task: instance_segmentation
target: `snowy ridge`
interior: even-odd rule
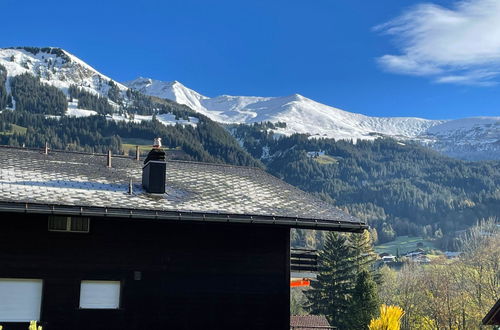
[[[105,96],[110,88],[109,82],[112,81],[116,84],[122,93],[125,94],[127,87],[98,72],[92,67],[68,52],[58,48],[49,47],[40,49],[34,54],[26,49],[20,48],[12,49],[6,48],[0,49],[0,64],[7,68],[8,79],[15,76],[26,73],[30,73],[35,76],[39,77],[42,82],[51,85],[60,89],[66,93],[71,84],[82,87],[89,92]]]
[[[220,123],[242,123],[247,124],[266,121],[273,122],[286,122],[286,128],[279,127],[274,130],[275,134],[289,135],[296,133],[309,134],[313,137],[326,137],[338,139],[369,140],[382,136],[387,136],[399,139],[412,139],[451,156],[467,159],[500,159],[500,117],[482,117],[451,120],[429,120],[420,118],[400,117],[373,117],[345,111],[337,108],[322,104],[298,94],[280,97],[238,96],[223,95],[211,98],[186,87],[178,81],[164,82],[143,77],[121,84],[102,74],[86,63],[65,50],[53,47],[39,48],[0,48],[0,64],[7,68],[7,90],[10,94],[10,78],[27,72],[38,77],[42,82],[58,88],[67,94],[70,85],[76,85],[92,93],[107,97],[111,81],[117,86],[124,104],[128,103],[127,91],[129,87],[145,94],[175,101],[188,107]],[[96,115],[94,110],[78,108],[78,100],[69,100],[67,115],[78,117]],[[172,125],[176,124],[196,126],[198,122],[197,118],[191,117],[189,121],[177,120],[170,113],[156,116],[165,125]],[[109,115],[109,119],[134,121],[151,120],[152,116],[145,116],[113,113]],[[113,102],[108,98],[108,102],[116,108],[120,107]]]
[[[414,137],[424,132],[431,127],[443,123],[444,121],[409,118],[373,117],[352,113],[319,103],[298,94],[282,97],[230,96],[226,95],[210,98],[188,88],[176,81],[172,82],[164,82],[142,77],[124,84],[145,94],[173,100],[179,103],[184,104],[216,121],[223,123],[250,123],[267,121],[274,122],[286,122],[287,128],[277,130],[277,133],[289,135],[295,133],[310,134],[314,136],[327,137],[339,139],[373,139],[381,135],[388,135],[397,137],[408,138]]]
[[[399,139],[411,139],[454,157],[473,160],[484,159],[500,159],[500,117],[482,117],[451,120],[432,120],[409,117],[373,117],[349,112],[322,104],[298,94],[282,97],[233,96],[225,95],[210,98],[188,88],[177,81],[165,82],[142,77],[124,84],[131,88],[136,89],[145,94],[168,99],[184,104],[218,122],[248,124],[265,121],[287,123],[286,128],[277,128],[274,133],[288,135],[295,133],[309,134],[313,137],[325,137],[339,139],[370,140],[383,136],[387,136]]]
[[[117,86],[121,94],[122,99],[126,101],[128,87],[102,74],[89,65],[72,54],[60,48],[48,47],[42,48],[26,47],[24,48],[8,48],[0,49],[0,62],[7,70],[7,88],[10,93],[10,79],[18,75],[29,73],[39,78],[41,82],[58,88],[68,95],[68,88],[72,85],[78,86],[91,93],[107,97],[111,81]],[[179,124],[186,126],[196,126],[199,118],[189,117],[189,121],[175,118],[174,114],[160,114],[156,117],[161,123],[167,126]],[[73,98],[68,100],[68,109],[66,115],[73,117],[84,117],[98,115],[95,110],[78,108],[78,99]],[[152,116],[145,116],[129,114],[109,114],[108,119],[133,122],[152,121]],[[108,98],[108,102],[116,108],[119,106]],[[60,116],[46,116],[54,119]]]

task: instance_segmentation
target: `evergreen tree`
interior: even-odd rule
[[[365,330],[367,329],[371,319],[377,316],[379,306],[379,302],[376,284],[369,271],[363,270],[358,274],[352,297],[352,305],[350,310],[351,319],[349,329],[358,330]]]
[[[377,256],[373,249],[373,245],[369,231],[365,230],[362,234],[351,234],[349,237],[349,242],[352,249],[352,262],[354,263],[357,272],[368,271],[373,269],[373,264],[377,258]]]
[[[324,247],[319,254],[319,273],[316,281],[311,281],[311,289],[305,292],[308,302],[307,307],[311,314],[321,315],[325,315],[331,324],[341,329],[348,328],[351,301],[351,297],[353,289],[353,278],[355,266],[350,259],[352,251],[345,235],[333,232],[329,232],[326,236]]]
[[[1,65],[0,66],[0,110],[4,109],[7,106],[8,102],[8,95],[6,90],[6,86],[7,72],[5,67]]]

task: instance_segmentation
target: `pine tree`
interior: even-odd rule
[[[342,329],[348,328],[350,308],[350,299],[353,289],[353,281],[355,266],[350,259],[352,251],[346,236],[338,233],[329,232],[326,236],[324,248],[319,254],[319,273],[316,281],[311,282],[311,289],[305,292],[307,298],[309,303],[307,307],[312,314],[321,315],[325,315],[331,324]]]
[[[376,285],[369,271],[363,270],[358,274],[352,297],[350,329],[363,330],[367,329],[371,319],[375,317],[377,314],[379,306],[379,302]]]
[[[349,237],[349,241],[350,245],[353,250],[352,255],[352,261],[355,264],[357,272],[360,272],[364,270],[371,270],[373,264],[377,258],[377,256],[373,249],[373,245],[369,230],[365,230],[362,234],[351,234]]]

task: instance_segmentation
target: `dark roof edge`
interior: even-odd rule
[[[490,323],[499,312],[500,314],[500,299],[498,299],[494,306],[491,309],[486,315],[483,319],[482,322],[483,325],[493,325],[493,323]]]
[[[131,209],[81,206],[72,206],[14,202],[0,202],[0,212],[9,212],[38,214],[94,216],[117,218],[131,218],[149,220],[171,220],[185,222],[191,221],[196,222],[231,223],[251,224],[283,226],[293,228],[312,229],[332,231],[351,232],[359,233],[368,228],[367,224],[344,221],[324,220],[301,218],[297,218],[277,216],[269,216],[240,214],[208,213],[180,211],[158,211]]]

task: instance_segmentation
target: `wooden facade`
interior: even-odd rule
[[[48,232],[48,216],[35,214],[0,213],[0,278],[16,278],[43,279],[43,285],[40,321],[45,330],[98,329],[289,329],[290,229],[284,226],[267,226],[242,224],[187,222],[96,217],[90,218],[90,233]],[[79,308],[80,284],[82,280],[112,280],[121,282],[120,307],[112,310],[86,309]],[[27,323],[3,323],[5,330],[27,329]]]

